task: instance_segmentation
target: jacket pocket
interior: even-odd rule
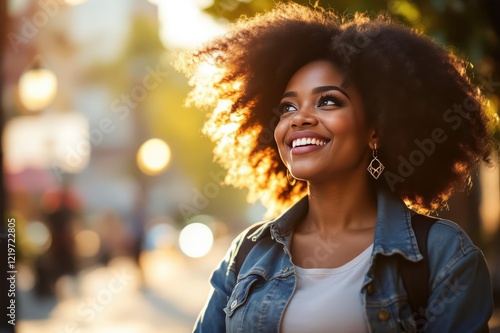
[[[250,291],[252,286],[259,280],[259,277],[255,275],[250,275],[245,278],[239,281],[235,286],[228,300],[226,307],[225,306],[224,311],[227,317],[231,317],[235,311],[245,304],[249,296]]]

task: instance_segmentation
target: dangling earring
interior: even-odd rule
[[[372,176],[377,180],[385,168],[378,158],[377,153],[377,146],[375,143],[373,148],[372,153],[373,158],[370,163],[367,169]]]
[[[288,182],[290,186],[294,186],[295,185],[297,181],[296,178],[293,177],[288,169],[287,169],[286,173],[286,177]]]

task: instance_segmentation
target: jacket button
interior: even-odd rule
[[[385,322],[390,318],[390,314],[387,310],[383,309],[379,311],[377,316],[378,318],[381,322]]]
[[[371,283],[367,285],[366,288],[368,295],[372,295],[374,291],[374,288],[372,283]]]
[[[237,304],[237,299],[235,299],[231,304],[231,306],[230,304],[231,309],[235,309],[234,308]]]

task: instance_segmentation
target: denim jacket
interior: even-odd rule
[[[237,277],[234,268],[234,258],[246,231],[242,232],[234,241],[226,255],[213,273],[210,280],[212,286],[208,300],[195,325],[194,331],[202,333],[243,332],[279,332],[283,314],[296,286],[296,274],[289,250],[294,226],[304,217],[308,209],[308,198],[304,197],[279,218],[266,222],[252,234],[248,236],[255,244],[245,260]],[[428,237],[428,258],[430,273],[429,279],[430,293],[428,305],[425,315],[427,319],[426,332],[444,333],[449,332],[458,333],[488,332],[488,321],[492,313],[493,305],[490,277],[483,254],[471,241],[462,229],[454,223],[446,220],[438,220],[430,229]],[[417,332],[416,326],[397,265],[399,255],[410,261],[416,262],[422,259],[411,225],[411,216],[415,213],[407,208],[403,201],[381,190],[377,195],[377,217],[373,248],[369,268],[360,291],[360,299],[364,308],[364,318],[371,332]]]

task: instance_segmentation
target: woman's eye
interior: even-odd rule
[[[297,111],[297,108],[293,105],[289,103],[285,103],[280,106],[281,113],[284,113]]]
[[[340,103],[335,99],[331,97],[323,97],[325,98],[321,98],[318,104],[318,106],[340,106]]]

